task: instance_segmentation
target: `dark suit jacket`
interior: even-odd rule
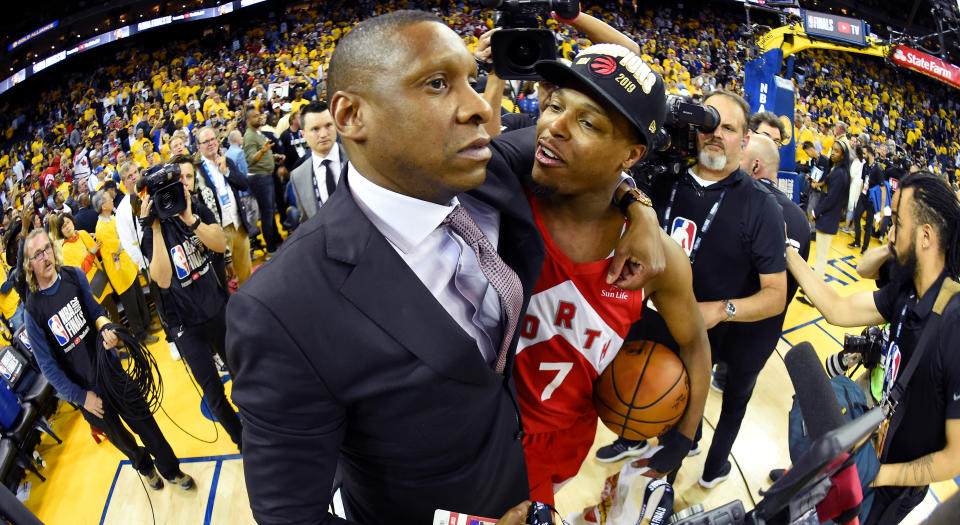
[[[483,360],[475,341],[459,327],[356,205],[347,180],[316,216],[297,229],[280,251],[233,296],[227,307],[227,358],[235,374],[232,396],[244,418],[243,453],[246,482],[254,515],[260,524],[343,522],[327,515],[331,485],[339,462],[348,516],[360,523],[429,524],[437,508],[497,518],[529,495],[521,440],[519,414],[511,374],[519,329],[514,336],[505,375],[498,375]],[[489,171],[507,166],[497,155],[488,167],[487,183],[470,193],[501,212],[499,252],[523,282],[525,310],[543,262],[544,248],[522,189],[514,175],[499,176]]]
[[[239,195],[239,191],[247,191],[249,188],[249,183],[246,175],[242,173],[236,165],[231,159],[227,158],[226,161],[228,172],[226,179],[232,190],[233,196],[237,205],[238,215],[243,226],[247,232],[252,231],[248,223],[246,211]],[[203,177],[207,186],[216,192],[214,183],[204,163],[200,162],[198,170],[198,174]],[[220,203],[218,198],[217,203],[217,215],[222,218],[222,211]]]
[[[847,166],[838,165],[833,167],[825,177],[826,183],[826,194],[818,203],[816,210],[816,229],[821,232],[832,235],[837,233],[845,205],[848,198],[850,183],[849,171]]]
[[[304,161],[291,171],[290,181],[293,186],[297,207],[300,212],[300,220],[303,222],[315,215],[319,209],[313,183],[314,174],[312,152],[304,157]],[[347,155],[339,142],[334,145],[339,149],[339,166],[341,178],[345,172],[348,162]]]

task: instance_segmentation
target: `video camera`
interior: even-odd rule
[[[145,187],[148,194],[153,200],[155,213],[159,219],[164,220],[177,215],[186,209],[186,201],[183,185],[181,181],[181,173],[179,164],[165,164],[158,170],[144,176],[137,181],[136,189],[140,193]]]
[[[482,7],[495,9],[494,26],[502,29],[493,34],[491,38],[492,59],[497,76],[507,80],[535,80],[540,79],[533,67],[535,63],[541,60],[555,60],[557,56],[556,40],[552,31],[540,28],[540,16],[549,17],[552,11],[565,18],[574,18],[579,12],[579,0],[479,0]]]
[[[695,158],[697,153],[697,132],[708,133],[714,131],[720,122],[720,116],[715,108],[693,102],[690,97],[668,94],[666,118],[652,145],[653,151],[650,155],[633,166],[631,170],[636,180],[650,182],[655,176],[666,173],[678,174],[689,165],[691,159]]]

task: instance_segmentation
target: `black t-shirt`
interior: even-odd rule
[[[891,438],[887,459],[888,463],[906,462],[943,449],[946,445],[945,420],[960,418],[960,354],[955,343],[960,339],[960,299],[956,295],[944,311],[939,330],[934,339],[936,344],[925,351],[922,359],[908,385],[898,410],[904,412],[900,426]],[[904,306],[907,305],[900,335],[895,341],[894,356],[899,349],[899,370],[904,370],[915,352],[923,327],[946,277],[944,272],[920,300],[916,301],[913,281],[893,282],[874,293],[874,301],[879,312],[891,325],[891,339],[894,339]]]
[[[742,342],[744,352],[728,353],[725,360],[730,364],[737,364],[730,361],[737,361],[742,366],[749,367],[759,372],[774,349],[781,334],[786,312],[786,308],[779,315],[756,322],[746,323],[737,322],[731,323],[726,338]],[[757,182],[768,187],[780,206],[786,223],[788,237],[798,242],[800,246],[799,253],[806,260],[810,249],[809,226],[805,215],[802,209],[768,180],[764,179]],[[800,285],[788,271],[787,276],[787,290],[786,301],[788,305]]]
[[[694,291],[698,302],[748,297],[760,290],[759,275],[778,273],[786,270],[784,221],[780,206],[771,191],[758,184],[744,172],[738,169],[725,179],[703,188],[688,171],[676,176],[660,176],[654,180],[650,195],[662,226],[666,224],[665,230],[689,255],[698,239],[700,245],[692,265]],[[705,220],[722,193],[723,199],[705,237],[702,233]],[[676,183],[677,193],[670,207],[670,197]],[[671,209],[669,218],[665,216],[668,205]]]
[[[739,169],[724,179],[703,188],[688,171],[677,176],[663,175],[655,178],[649,191],[661,223],[689,256],[698,238],[701,242],[692,266],[694,292],[698,302],[748,297],[760,290],[759,275],[778,273],[786,270],[784,221],[780,206],[771,191]],[[677,348],[662,318],[649,308],[645,308],[643,318],[633,326],[627,340],[647,339]],[[730,347],[733,355],[737,343],[726,343],[728,330],[739,323],[721,323],[708,331],[714,360],[730,361],[723,349]],[[701,234],[705,220],[723,193],[723,199],[705,236]],[[670,206],[671,196],[676,183],[677,193]],[[671,216],[665,217],[669,206]]]
[[[195,326],[203,323],[214,317],[226,303],[226,295],[223,288],[219,282],[211,260],[213,254],[179,217],[174,217],[161,222],[161,230],[171,263],[172,271],[172,280],[163,301],[169,325]],[[198,199],[192,197],[192,209],[194,214],[199,217],[204,224],[218,224],[214,214]],[[153,229],[145,226],[141,248],[147,261],[152,261],[153,253]]]

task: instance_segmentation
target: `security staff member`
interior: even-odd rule
[[[777,171],[779,164],[778,147],[772,138],[758,134],[752,134],[741,163],[741,169],[748,173],[760,184],[767,188],[775,197],[782,211],[787,231],[787,244],[795,247],[805,259],[809,255],[810,243],[807,220],[804,211],[777,187]],[[726,337],[732,341],[739,341],[742,345],[738,351],[728,353],[728,359],[736,361],[735,368],[738,376],[733,379],[741,384],[733,386],[738,389],[749,383],[749,391],[744,391],[749,401],[757,377],[774,350],[780,337],[786,313],[785,309],[777,315],[754,323],[739,323],[730,326]],[[727,363],[718,363],[712,384],[722,392],[726,390],[727,376]],[[788,273],[787,282],[786,302],[789,303],[799,286],[796,280]],[[747,404],[743,404],[740,413],[741,421]]]
[[[704,99],[704,104],[716,108],[720,116],[720,124],[713,132],[697,134],[698,162],[690,170],[675,177],[655,177],[650,194],[664,230],[684,249],[691,261],[693,273],[693,286],[710,339],[713,362],[722,361],[728,364],[729,380],[724,394],[721,414],[700,483],[708,489],[728,478],[731,466],[727,460],[753,386],[746,367],[739,367],[737,355],[744,342],[727,337],[728,321],[752,323],[779,314],[785,307],[786,283],[783,216],[775,197],[739,167],[746,136],[750,108],[741,97],[729,91],[717,90]],[[653,340],[677,348],[666,330],[662,317],[646,308],[642,320],[633,326],[627,340]],[[619,441],[609,447],[633,447],[633,455],[642,453],[644,446]],[[598,457],[609,453],[605,447],[598,451]]]
[[[240,449],[242,428],[239,418],[227,399],[211,351],[216,352],[225,363],[225,310],[227,295],[217,277],[211,261],[211,252],[222,253],[226,250],[226,238],[213,213],[198,199],[193,198],[187,189],[193,186],[196,172],[193,157],[186,155],[175,155],[164,169],[179,169],[187,206],[178,216],[157,221],[153,208],[153,196],[145,197],[141,210],[141,220],[144,236],[141,248],[144,256],[150,263],[150,274],[162,290],[166,290],[163,302],[170,325],[176,332],[176,343],[210,405],[211,411]]]
[[[133,467],[145,477],[152,489],[159,490],[164,484],[160,476],[186,490],[194,486],[194,480],[180,470],[179,461],[161,432],[154,418],[122,418],[139,437],[145,446],[141,448],[110,405],[103,403],[104,385],[97,380],[95,370],[97,333],[102,332],[105,347],[113,348],[120,344],[113,330],[104,328],[110,321],[94,298],[85,275],[78,268],[64,267],[47,234],[40,228],[28,233],[25,243],[25,277],[30,291],[26,298],[25,324],[32,348],[42,372],[62,397],[79,406],[83,417],[92,425],[102,430],[116,447],[129,458]],[[146,409],[146,402],[142,398],[128,400],[132,408]],[[114,352],[107,352],[107,359],[116,359]]]
[[[886,367],[883,392],[886,397],[896,380],[898,372],[905,369],[918,349],[916,345],[941,290],[956,290],[960,287],[955,280],[960,272],[960,206],[946,182],[929,173],[923,172],[910,175],[903,180],[893,202],[894,229],[891,234],[896,263],[890,283],[876,292],[863,292],[843,297],[817,277],[794,248],[787,248],[788,267],[827,322],[837,326],[853,327],[891,323],[891,340],[884,350],[884,361],[899,365]],[[861,522],[867,525],[897,524],[924,498],[929,483],[953,479],[960,474],[960,354],[955,346],[960,334],[960,297],[958,293],[944,308],[938,330],[906,386],[904,397],[896,411],[903,414],[899,426],[886,436],[887,447],[880,469],[872,485],[875,489],[868,515]]]

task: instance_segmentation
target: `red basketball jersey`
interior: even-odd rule
[[[610,259],[581,264],[573,263],[553,242],[539,215],[536,203],[531,201],[537,225],[544,239],[546,255],[540,276],[522,321],[514,374],[525,432],[540,433],[569,428],[578,418],[595,413],[592,400],[594,382],[614,358],[630,328],[642,315],[643,291],[628,291],[605,283]]]

